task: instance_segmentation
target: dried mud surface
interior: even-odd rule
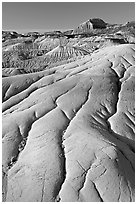
[[[134,106],[134,87],[135,79],[134,72],[135,50],[134,45],[128,44],[124,44],[103,48],[74,62],[64,65],[59,66],[40,72],[20,75],[3,78],[3,103],[2,107],[3,127],[2,149],[3,153],[3,201],[10,202],[73,202],[77,201],[104,202],[112,202],[135,201],[135,188],[134,184],[135,180],[135,166],[134,161],[135,157],[134,136],[135,111]]]

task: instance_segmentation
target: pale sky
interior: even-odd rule
[[[125,23],[129,21],[135,20],[135,2],[2,2],[2,30],[12,30],[21,31],[25,30],[27,31],[52,30],[73,29],[77,27],[81,23],[91,18],[99,18],[103,19],[106,23]]]

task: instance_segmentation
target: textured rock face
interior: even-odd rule
[[[90,30],[93,30],[93,25],[90,21],[90,20],[87,21],[79,25],[73,32],[73,34],[87,33],[92,31]]]
[[[3,200],[9,202],[48,202],[52,201],[69,202],[81,201],[100,202],[134,201],[135,194],[134,189],[135,173],[134,156],[134,123],[135,119],[134,100],[134,85],[135,81],[134,70],[134,57],[135,51],[134,45],[125,45],[120,45],[103,48],[74,62],[56,67],[40,72],[3,78],[3,145]]]
[[[107,23],[105,23],[102,19],[96,18],[92,19],[90,19],[90,21],[93,25],[93,29],[97,29],[100,28],[98,29],[106,28]]]
[[[76,28],[73,32],[73,34],[88,33],[89,31],[89,33],[93,31],[93,29],[101,29],[106,28],[106,24],[107,25],[103,20],[98,18],[93,18],[95,19],[90,19],[87,21],[79,25],[78,28]]]

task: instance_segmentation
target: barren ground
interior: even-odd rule
[[[2,82],[3,98],[2,110],[3,124],[3,136],[2,141],[3,149],[3,201],[17,202],[68,202],[82,201],[99,202],[113,202],[134,201],[135,193],[135,188],[134,184],[135,180],[135,167],[134,158],[135,154],[134,139],[135,139],[134,132],[135,114],[134,103],[134,89],[135,77],[134,73],[135,63],[135,48],[134,44],[113,44],[107,41],[104,46],[92,52],[89,49],[84,52],[79,49],[57,45],[44,56],[50,56],[54,65],[46,69],[32,73],[26,73],[14,75],[9,75],[3,78]],[[68,58],[63,57],[62,53],[68,53]],[[64,60],[73,59],[75,60],[65,62]],[[61,57],[60,64],[56,64],[59,60]],[[74,45],[73,40],[70,45]],[[84,47],[83,39],[81,43]],[[70,54],[74,55],[69,58]]]

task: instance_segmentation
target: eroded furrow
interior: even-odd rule
[[[32,113],[33,116],[31,118],[28,125],[27,123],[26,125],[27,131],[24,130],[24,133],[22,134],[19,125],[17,128],[18,134],[21,135],[21,138],[19,142],[14,144],[17,146],[12,148],[14,149],[18,149],[15,155],[11,156],[11,160],[8,163],[9,168],[13,168],[12,167],[16,162],[18,159],[20,152],[24,149],[27,142],[27,137],[28,139],[29,132],[31,129],[32,125],[34,125],[34,123],[43,117],[47,114],[48,114],[54,109],[58,107],[56,101],[59,97],[67,93],[72,90],[75,86],[75,85],[70,88],[72,89],[67,90],[63,93],[62,93],[55,98],[53,99],[52,97],[53,102],[55,106],[55,107],[47,111],[42,113],[38,118],[35,109]],[[24,116],[24,111],[29,113],[30,109],[28,109],[30,108],[19,111],[16,112],[16,116],[17,114],[20,115],[22,113],[23,118]],[[66,114],[65,117],[67,117]],[[61,111],[63,112],[62,109]],[[13,116],[14,118],[14,115]],[[17,136],[18,138],[18,135]]]
[[[62,67],[60,66],[49,71],[49,76],[43,76],[40,81],[32,83],[30,87],[11,97],[4,103],[5,109],[3,115],[3,201],[34,202],[90,202],[121,201],[134,201],[134,137],[134,113],[131,93],[134,91],[134,74],[132,73],[135,68],[130,66],[134,59],[130,55],[130,45],[120,45],[109,48],[104,48],[90,56]],[[131,99],[131,103],[127,104],[125,103]],[[65,68],[67,69],[63,75]],[[126,56],[123,55],[127,52]]]
[[[21,91],[22,92],[15,94],[17,95],[14,95],[6,101],[3,104],[2,108],[2,112],[4,112],[9,109],[12,108],[13,110],[13,107],[19,105],[29,97],[32,96],[30,95],[36,91],[51,85],[55,83],[55,82],[59,82],[59,81],[64,79],[67,76],[60,78],[62,79],[57,79],[54,81],[51,77],[51,82],[47,80],[47,83],[43,85],[39,85],[40,82],[40,81],[38,81],[39,83],[35,82],[29,87],[25,90]],[[46,78],[44,77],[43,76],[42,81],[44,78],[46,82]],[[41,78],[39,79],[41,80]]]
[[[65,175],[61,186],[59,191],[59,195],[57,195],[60,199],[60,203],[61,201],[61,199],[60,192],[64,183],[65,183],[67,171],[66,166],[66,159],[65,146],[63,142],[65,140],[64,135],[67,134],[67,130],[69,127],[71,122],[72,124],[73,121],[76,117],[78,113],[87,102],[89,99],[89,95],[92,85],[87,92],[87,97],[84,103],[82,104],[81,105],[75,115],[72,119],[73,120],[70,120],[66,129],[64,131],[63,129],[62,142],[63,151],[64,159],[65,165],[64,163],[65,168],[64,173]]]
[[[100,198],[101,202],[104,202],[102,197],[101,196],[99,191],[96,185],[96,183],[92,182],[97,193],[99,198]]]
[[[108,118],[107,122],[109,126],[109,129],[110,133],[113,133],[111,134],[123,143],[125,143],[129,148],[131,152],[132,150],[134,154],[134,140],[133,142],[128,139],[125,138],[121,135],[114,131],[116,130],[112,129],[111,118],[115,117],[115,114],[116,116],[119,112],[119,108],[118,105],[119,107],[119,102],[121,99],[121,95],[123,84],[120,80],[117,74],[117,78],[119,79],[117,83],[118,89],[118,93],[117,100],[115,108],[115,112]],[[126,115],[129,120],[131,120],[131,123],[133,123],[133,126],[134,124],[130,118],[129,119],[127,115]],[[126,72],[125,70],[123,77],[123,79]],[[128,159],[126,155],[124,156]],[[125,57],[124,59],[126,60]],[[124,114],[126,114],[125,112]]]

